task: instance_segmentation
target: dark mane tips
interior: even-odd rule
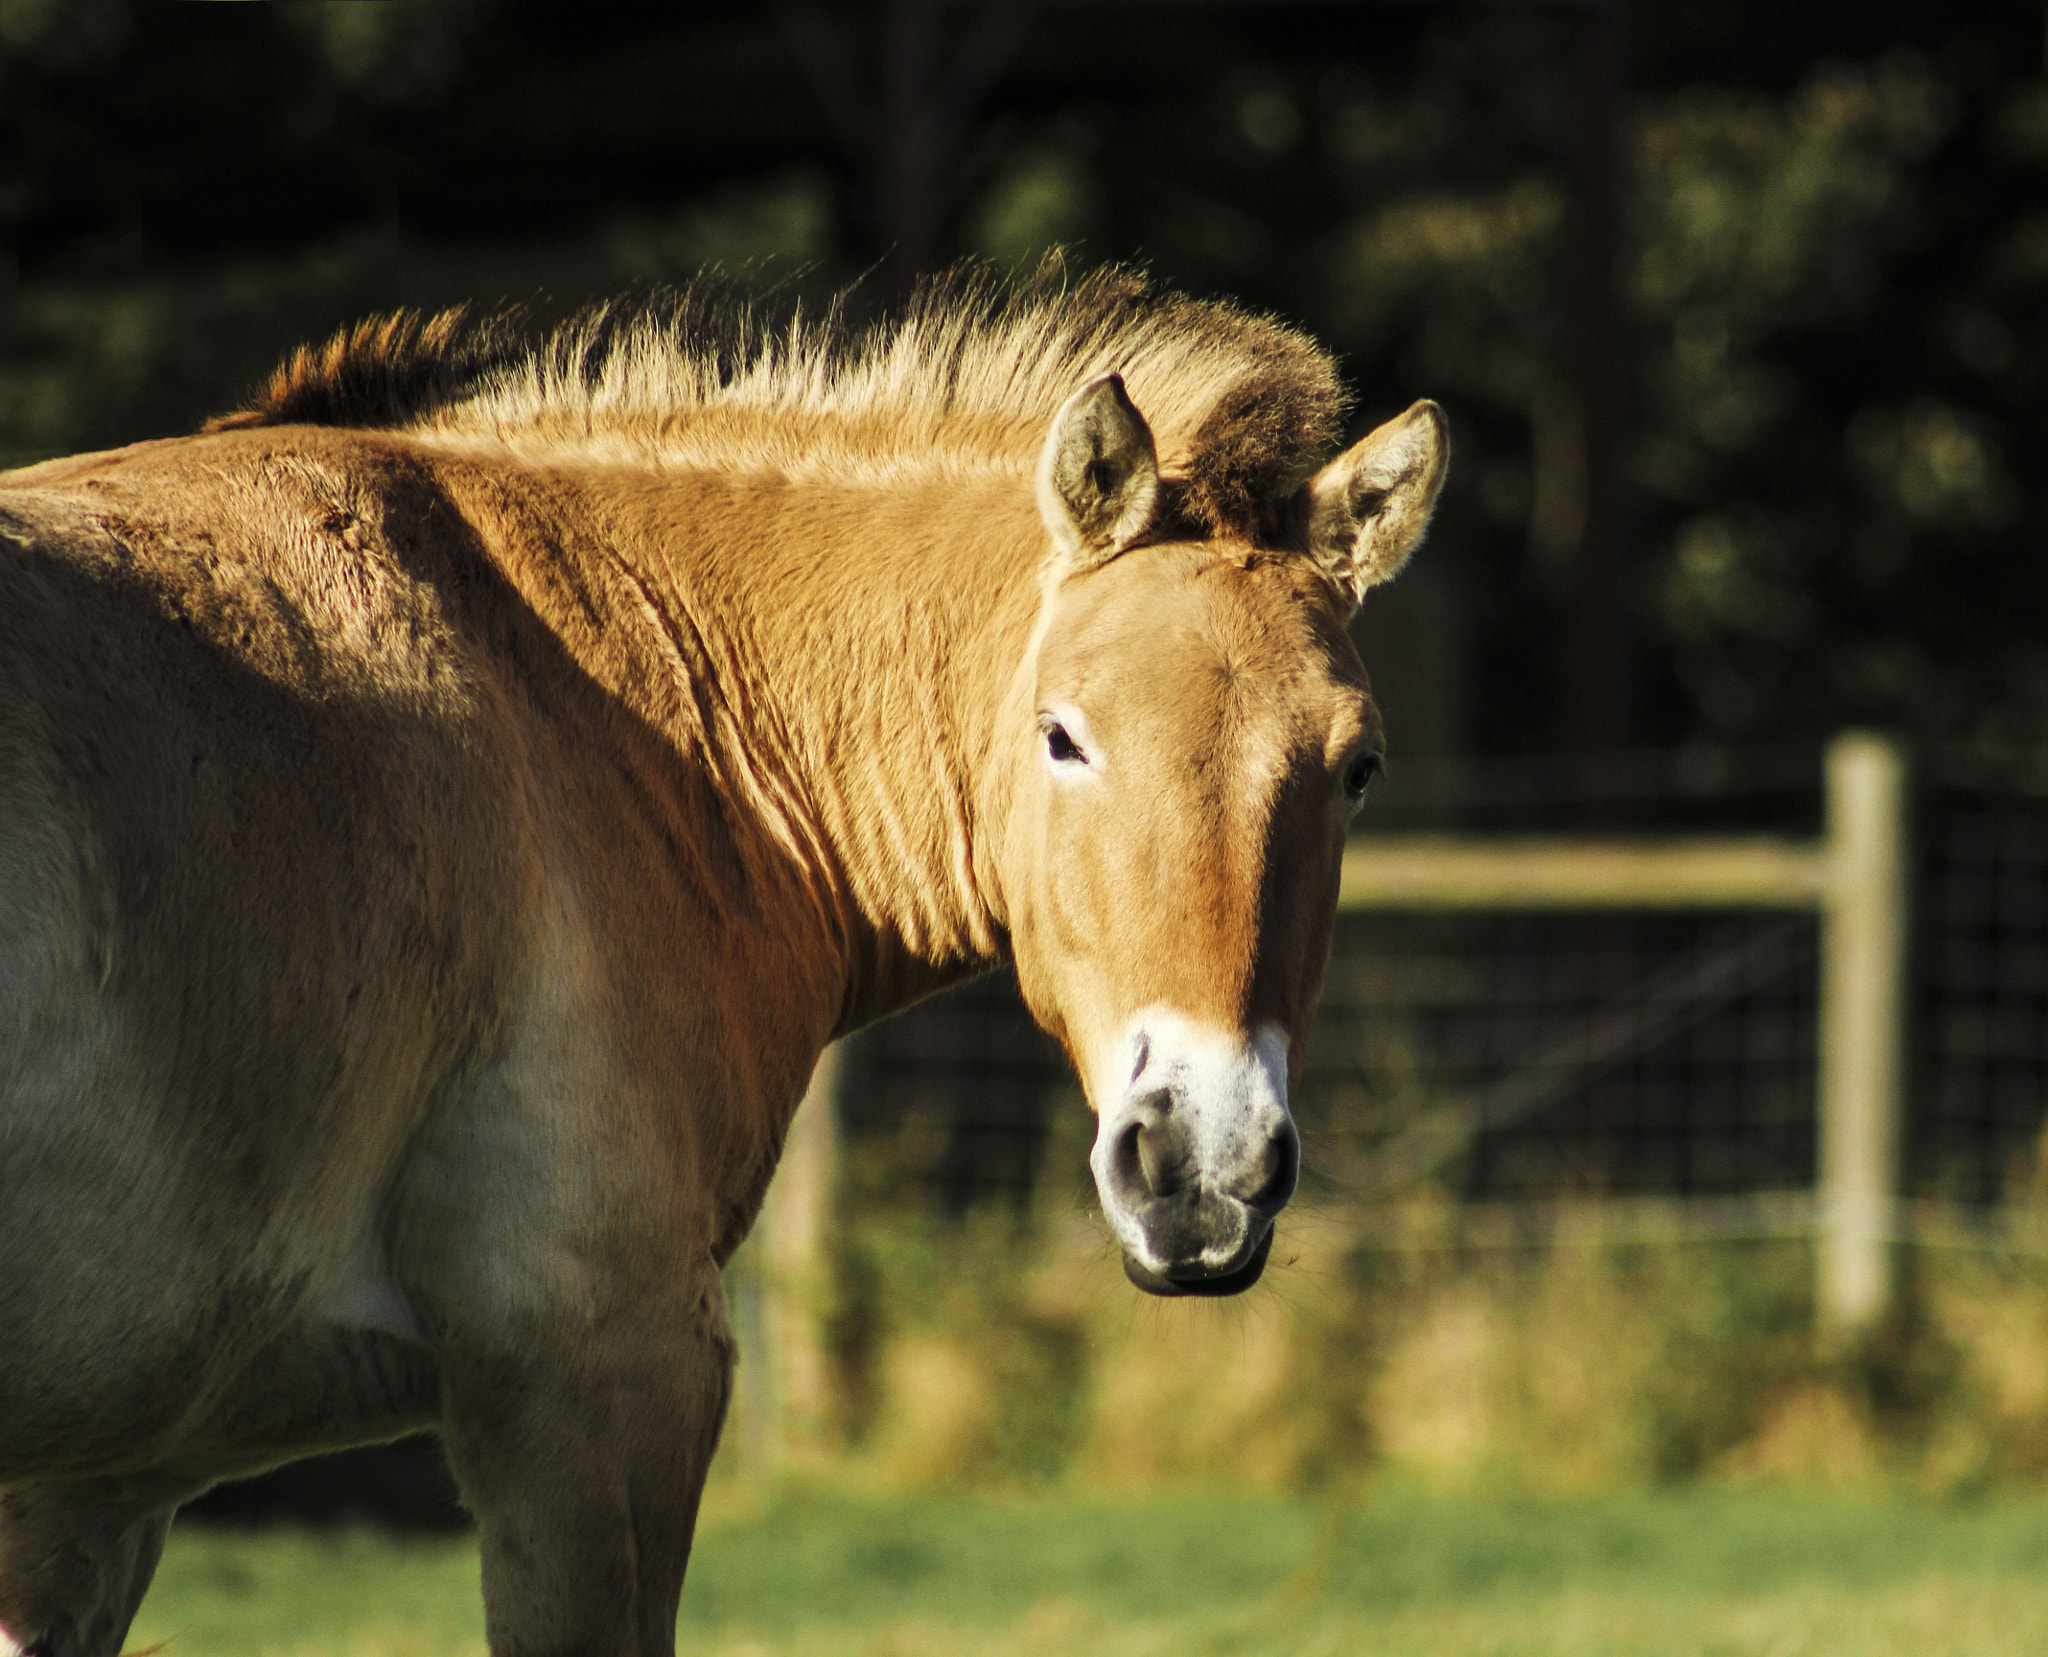
[[[427,316],[407,310],[368,318],[341,330],[318,346],[299,346],[272,374],[250,406],[209,420],[202,429],[208,432],[283,424],[376,427],[403,424],[459,397],[490,369],[516,353],[516,312],[475,320],[466,306]]]
[[[1330,360],[1305,337],[1261,319],[1238,318],[1255,326],[1261,337],[1244,341],[1253,365],[1221,395],[1190,441],[1191,460],[1182,500],[1183,511],[1215,534],[1234,532],[1260,539],[1276,533],[1290,494],[1340,436],[1347,401]]]

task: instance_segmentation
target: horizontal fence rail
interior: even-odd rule
[[[1356,837],[1345,850],[1339,908],[1549,909],[1576,908],[1822,907],[1827,899],[1832,868],[1826,843],[1801,843],[1765,837],[1593,841],[1560,838],[1475,840],[1445,835]]]

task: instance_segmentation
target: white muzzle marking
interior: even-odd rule
[[[1098,1102],[1099,1127],[1090,1162],[1106,1218],[1118,1240],[1138,1265],[1162,1275],[1194,1276],[1228,1272],[1242,1263],[1292,1189],[1295,1136],[1287,1103],[1288,1037],[1271,1022],[1249,1033],[1197,1022],[1167,1006],[1140,1009],[1091,1064],[1091,1091]]]

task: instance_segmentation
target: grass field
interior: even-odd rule
[[[679,1630],[682,1651],[729,1657],[1226,1657],[1608,1657],[2000,1657],[2048,1650],[2048,1500],[1998,1500],[1963,1506],[1767,1493],[1702,1493],[1538,1502],[1451,1500],[1384,1488],[1354,1504],[1315,1506],[1231,1496],[1113,1501],[788,1496],[754,1510],[713,1512],[701,1534]],[[165,1657],[431,1657],[483,1651],[472,1543],[401,1542],[363,1532],[244,1535],[191,1528],[176,1533],[129,1646],[171,1642]]]

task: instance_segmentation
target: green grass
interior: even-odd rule
[[[1124,1501],[783,1497],[752,1512],[715,1515],[701,1535],[679,1631],[682,1651],[732,1657],[1075,1657],[1266,1657],[1396,1653],[1404,1657],[1852,1657],[2000,1657],[2048,1650],[2048,1501],[2026,1500],[1947,1508],[1890,1500],[1705,1493],[1535,1502],[1448,1500],[1384,1489],[1342,1510],[1235,1496]],[[435,1657],[483,1650],[473,1544],[400,1543],[362,1533],[243,1536],[191,1529],[177,1533],[129,1646],[172,1640],[167,1657],[278,1654],[306,1657]]]
[[[363,1657],[431,1657],[483,1650],[483,1616],[473,1541],[402,1541],[367,1531],[245,1533],[188,1526],[174,1528],[160,1570],[127,1641],[130,1652],[170,1641],[165,1657],[242,1657],[246,1654],[359,1654]]]

